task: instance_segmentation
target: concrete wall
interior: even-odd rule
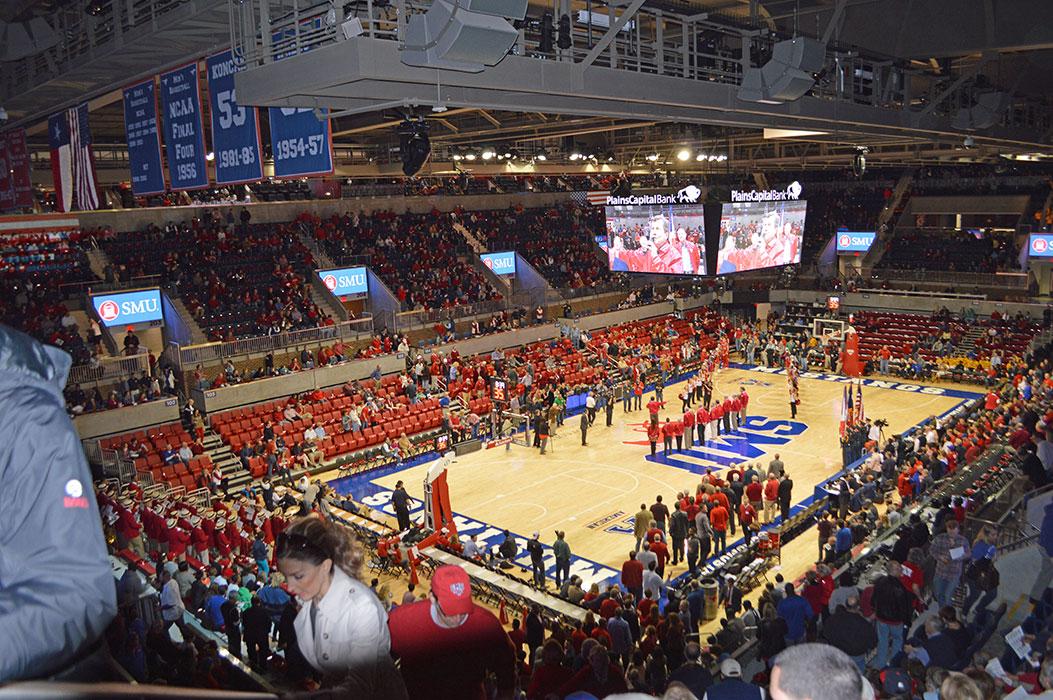
[[[244,405],[248,405],[319,388],[323,389],[344,384],[350,380],[367,378],[379,364],[384,374],[400,371],[405,367],[404,357],[398,353],[378,358],[356,360],[339,365],[320,368],[241,384],[206,390],[191,390],[197,406],[207,414]]]
[[[807,302],[815,301],[824,302],[830,296],[840,296],[842,309],[855,310],[895,311],[928,314],[945,307],[952,312],[958,312],[971,307],[979,317],[987,316],[996,311],[1006,314],[1012,315],[1022,311],[1035,318],[1041,318],[1045,305],[1039,304],[985,301],[939,297],[923,297],[891,294],[847,293],[816,292],[796,290],[773,290],[768,297],[772,303],[784,303],[789,300]]]
[[[593,330],[672,313],[678,308],[685,311],[708,305],[713,300],[714,295],[710,293],[697,298],[685,299],[679,299],[675,302],[662,301],[651,304],[607,312],[573,320],[564,319],[566,323],[575,323],[580,328],[587,330]],[[728,293],[722,299],[722,303],[730,303],[732,294]]]
[[[147,426],[172,422],[179,419],[179,407],[176,399],[165,399],[134,406],[76,416],[73,423],[81,439],[88,439],[138,430]]]
[[[353,379],[362,379],[369,376],[379,363],[383,375],[400,371],[406,366],[402,355],[390,355],[380,358],[356,360],[345,364],[204,391],[195,390],[191,393],[200,409],[207,413],[258,403],[318,388],[323,389],[341,385]],[[516,347],[543,340],[551,339],[559,335],[558,327],[554,322],[478,337],[427,348],[449,353],[455,349],[463,356],[489,352],[497,347],[502,349]],[[671,313],[674,306],[667,301],[587,317],[576,320],[579,326],[588,330]],[[712,295],[707,295],[699,299],[685,300],[684,308],[694,308],[710,302]]]
[[[381,197],[283,202],[267,202],[233,205],[236,214],[244,206],[251,212],[253,223],[288,222],[304,211],[323,217],[354,211],[371,212],[377,210],[420,213],[432,210],[450,211],[458,207],[468,210],[503,209],[518,204],[528,208],[552,206],[569,198],[569,193],[523,193],[461,196],[403,197]],[[187,207],[167,207],[89,212],[81,212],[77,215],[83,227],[111,227],[118,232],[137,231],[150,224],[163,225],[171,221],[181,221],[201,216],[208,210],[223,218],[232,206],[191,206]]]
[[[908,214],[978,214],[1001,213],[1023,213],[1027,206],[1030,198],[1026,195],[994,195],[990,196],[915,196],[910,199]]]

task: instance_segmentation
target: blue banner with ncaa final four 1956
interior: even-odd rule
[[[205,188],[209,184],[206,161],[198,77],[197,61],[160,75],[161,96],[169,176],[172,190],[184,190]]]
[[[236,100],[235,75],[244,68],[235,63],[231,50],[207,57],[206,62],[214,157],[215,179],[217,184],[234,184],[257,181],[263,178],[260,134],[257,108],[239,106]]]
[[[270,107],[269,116],[275,177],[296,177],[312,175],[328,174],[333,171],[333,158],[329,119],[317,119],[313,108]]]
[[[123,90],[126,136],[129,158],[132,190],[135,195],[140,196],[165,192],[166,186],[163,172],[154,77],[143,82],[129,87]]]

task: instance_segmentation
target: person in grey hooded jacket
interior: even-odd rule
[[[116,613],[116,594],[90,474],[78,436],[64,408],[63,391],[72,358],[57,348],[43,345],[24,334],[0,324],[0,631],[0,683],[49,675],[63,669],[103,632]]]

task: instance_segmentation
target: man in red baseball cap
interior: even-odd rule
[[[488,697],[485,681],[488,673],[495,674],[498,698],[513,698],[516,658],[512,642],[496,617],[486,609],[472,602],[470,579],[460,566],[445,565],[436,569],[431,582],[431,592],[427,600],[400,606],[391,611],[388,621],[391,639],[391,653],[400,660],[400,668],[410,698],[483,700]]]

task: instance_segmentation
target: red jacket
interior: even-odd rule
[[[675,424],[670,421],[662,425],[662,431],[663,435],[667,438],[671,438],[675,436]]]
[[[752,502],[757,502],[762,501],[763,491],[763,485],[759,482],[751,482],[745,486],[745,491],[747,499]]]
[[[635,559],[629,559],[623,563],[621,570],[621,582],[627,589],[642,588],[643,563]]]
[[[694,427],[695,423],[695,417],[694,413],[689,410],[684,413],[682,421],[683,425],[685,429],[690,429]]]
[[[669,557],[669,550],[667,545],[663,542],[655,541],[650,544],[650,551],[656,555],[657,559],[656,564],[656,568],[660,570],[664,570],[665,564]]]
[[[673,435],[677,437],[683,436],[685,431],[684,423],[679,420],[670,422],[673,427]]]
[[[709,510],[710,522],[714,530],[723,532],[727,530],[728,518],[728,512],[722,505],[718,504]]]
[[[648,423],[647,430],[648,438],[650,442],[657,442],[661,439],[662,431],[661,427],[658,424]]]
[[[711,418],[709,412],[700,407],[696,412],[696,422],[701,425],[710,422]]]
[[[715,404],[710,411],[710,420],[719,420],[723,418],[724,414],[724,410],[721,404]]]

